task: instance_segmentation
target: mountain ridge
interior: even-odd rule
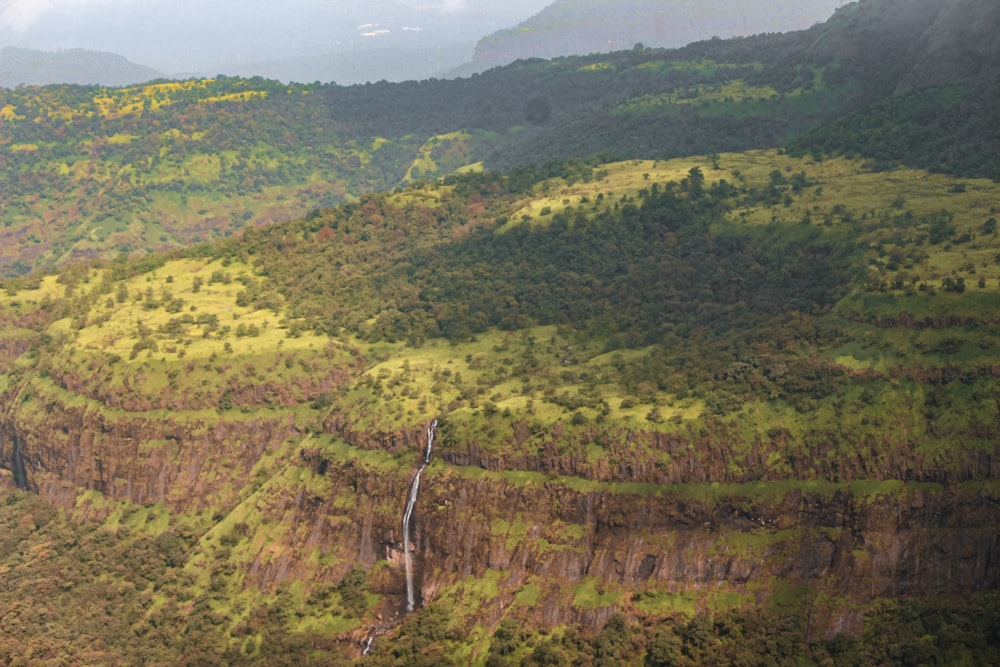
[[[677,48],[696,41],[803,29],[828,17],[840,3],[834,0],[820,0],[809,3],[798,2],[772,3],[752,8],[724,1],[720,7],[705,3],[640,0],[605,0],[601,2],[581,2],[577,0],[559,0],[513,28],[495,33],[480,40],[475,49],[473,65],[479,71],[521,59],[579,55],[629,49],[640,43],[648,47]]]
[[[500,28],[540,7],[544,0],[517,0],[501,4],[482,4],[476,8],[406,0],[383,0],[378,3],[348,2],[329,3],[306,0],[288,0],[280,6],[257,2],[249,10],[245,1],[225,0],[205,4],[196,0],[151,0],[141,3],[119,2],[92,2],[36,6],[5,3],[0,10],[0,43],[49,50],[83,48],[122,54],[131,59],[151,66],[172,78],[242,74],[246,63],[283,62],[285,81],[379,80],[384,77],[358,70],[366,64],[362,57],[345,68],[317,68],[315,59],[330,55],[328,65],[337,65],[337,58],[354,50],[384,49],[429,51],[443,46],[448,54],[455,45],[467,45],[468,52],[448,62],[457,65],[470,56],[472,44],[481,35]],[[406,62],[396,75],[379,63],[388,80],[410,79],[413,63]],[[301,57],[309,70],[288,67]]]
[[[133,63],[120,55],[106,52],[82,49],[72,49],[60,51],[44,51],[13,47],[3,47],[0,51],[0,87],[12,88],[25,85],[34,86],[61,84],[121,86],[136,84],[159,78],[163,75],[151,68]]]

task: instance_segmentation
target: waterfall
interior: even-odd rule
[[[423,459],[417,470],[411,483],[407,500],[402,520],[403,546],[407,592],[407,604],[406,613],[413,612],[416,602],[410,541],[410,524],[417,499],[421,475],[430,463],[439,420],[435,419],[429,425],[426,432],[427,438]],[[369,655],[372,649],[375,639],[387,630],[387,626],[381,625],[367,636],[363,646],[361,656],[365,657]]]
[[[407,612],[412,612],[416,603],[412,567],[412,560],[410,550],[410,523],[418,495],[420,480],[422,473],[430,462],[438,424],[438,419],[434,419],[427,428],[427,442],[422,463],[417,470],[410,487],[408,498],[402,520],[403,546],[407,593]]]

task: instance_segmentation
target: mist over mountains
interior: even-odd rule
[[[51,51],[82,49],[113,52],[172,77],[270,72],[288,80],[354,82],[383,78],[383,71],[375,66],[370,77],[366,72],[369,51],[396,53],[398,79],[424,74],[411,66],[416,59],[433,65],[437,56],[462,45],[461,55],[450,58],[448,67],[467,60],[477,38],[523,19],[544,6],[546,0],[520,0],[503,4],[463,2],[427,3],[410,0],[382,0],[378,2],[297,0],[278,4],[258,1],[201,3],[193,0],[156,0],[148,3],[125,0],[63,0],[42,5],[16,0],[0,3],[0,45]],[[328,57],[331,65],[317,71],[314,63]],[[346,60],[339,56],[345,53],[362,54]]]
[[[646,46],[672,48],[715,37],[726,38],[804,29],[829,17],[846,0],[776,0],[765,2],[750,0],[557,0],[542,11],[514,27],[496,32],[477,43],[474,57],[474,71],[508,63],[520,58],[549,58],[565,55],[597,53],[628,49],[641,42]]]
[[[13,47],[5,47],[0,50],[0,87],[13,88],[21,84],[44,85],[65,83],[82,85],[95,84],[117,86],[155,79],[162,75],[152,68],[136,64],[117,54],[79,49],[49,52]]]
[[[347,85],[383,80],[400,81],[466,75],[523,58],[571,55],[631,48],[636,42],[651,46],[677,47],[702,39],[802,29],[827,18],[844,0],[764,3],[747,0],[714,0],[708,4],[681,0],[557,0],[518,0],[507,3],[457,1],[425,3],[414,0],[382,0],[378,2],[299,0],[278,5],[259,1],[199,3],[192,0],[156,0],[150,3],[127,0],[57,0],[40,5],[26,0],[0,2],[0,46],[41,51],[45,53],[0,53],[0,85],[8,87],[24,84],[71,83],[117,85],[141,82],[157,76],[176,78],[222,74],[303,82],[332,82]],[[117,54],[141,67],[133,68],[87,51]]]

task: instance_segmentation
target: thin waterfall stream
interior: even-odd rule
[[[423,459],[412,480],[402,520],[403,548],[407,593],[407,602],[406,613],[412,612],[416,604],[416,598],[411,550],[410,529],[414,509],[418,496],[420,481],[423,472],[430,463],[438,425],[438,420],[434,419],[429,425],[426,432],[427,438]],[[381,626],[366,638],[362,651],[362,657],[369,655],[376,637],[387,630],[387,626]]]
[[[438,419],[434,419],[427,428],[427,440],[423,461],[416,473],[411,484],[407,502],[402,519],[403,546],[407,593],[407,612],[413,612],[416,603],[413,576],[413,570],[410,543],[410,525],[415,504],[417,500],[421,475],[430,462],[438,424]]]

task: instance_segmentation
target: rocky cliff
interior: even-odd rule
[[[879,597],[952,593],[995,588],[1000,581],[996,527],[1000,521],[1000,489],[988,480],[996,477],[990,465],[971,476],[982,481],[904,482],[905,469],[842,469],[842,481],[768,472],[762,459],[747,467],[754,479],[734,478],[723,462],[732,455],[733,432],[694,436],[558,428],[531,439],[524,429],[512,429],[525,457],[490,457],[474,442],[456,442],[443,423],[441,448],[425,476],[414,519],[414,560],[421,603],[463,594],[472,581],[489,581],[490,593],[480,600],[463,599],[484,623],[496,622],[509,611],[537,628],[571,623],[599,629],[617,612],[637,621],[655,614],[657,603],[683,594],[705,609],[723,593],[764,604],[778,587],[804,586],[829,600],[810,622],[815,637],[862,631],[860,605]],[[222,519],[210,536],[234,521],[246,526],[235,546],[245,590],[269,590],[294,582],[339,581],[351,567],[376,568],[370,584],[382,600],[376,613],[386,620],[400,617],[405,604],[400,520],[409,481],[425,442],[421,427],[383,434],[354,432],[343,420],[331,420],[329,435],[301,436],[292,417],[256,416],[207,420],[105,413],[40,397],[36,381],[34,400],[8,392],[6,415],[0,427],[0,458],[19,484],[70,510],[79,504],[82,490],[98,491],[103,498],[145,505],[164,504],[174,512],[215,511]],[[573,441],[599,441],[609,453],[597,462],[558,454],[559,449],[574,451]],[[666,471],[642,453],[666,450],[676,463]],[[756,443],[754,457],[767,459],[784,436],[776,433],[774,443]],[[326,554],[327,566],[316,567],[316,553]],[[546,442],[529,457],[527,443]]]

